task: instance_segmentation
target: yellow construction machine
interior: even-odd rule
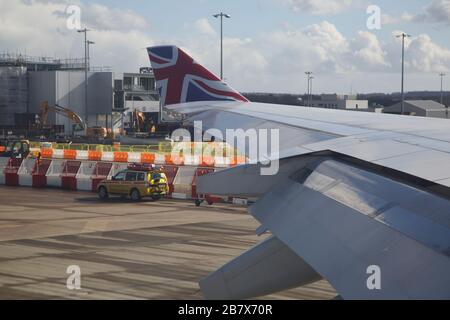
[[[71,109],[63,107],[59,105],[50,106],[48,101],[44,101],[41,106],[39,118],[40,129],[44,131],[47,130],[51,130],[52,127],[47,124],[48,115],[51,111],[63,116],[71,120],[75,124],[74,131],[85,131],[86,137],[91,138],[99,138],[103,139],[107,137],[107,132],[106,128],[97,126],[91,127],[87,127],[81,117]]]

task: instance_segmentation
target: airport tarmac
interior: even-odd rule
[[[241,207],[222,204],[197,208],[192,202],[164,199],[158,202],[144,201],[136,203],[115,199],[102,202],[92,193],[64,191],[56,189],[38,189],[0,186],[0,299],[202,299],[198,281],[261,240],[255,233],[258,223]],[[336,296],[334,289],[324,280],[311,285],[263,297],[269,299],[330,299]],[[69,290],[66,286],[67,277],[66,270],[72,264],[81,268],[81,290]]]

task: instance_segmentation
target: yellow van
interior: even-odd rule
[[[163,171],[150,169],[143,167],[145,168],[139,169],[133,168],[122,171],[113,176],[110,180],[104,180],[100,182],[97,188],[98,194],[100,199],[107,199],[111,195],[118,195],[124,197],[129,197],[134,201],[138,201],[143,197],[150,197],[155,201],[160,199],[162,195],[167,195],[169,192],[168,178]]]

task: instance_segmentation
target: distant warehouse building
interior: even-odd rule
[[[441,104],[432,100],[405,100],[404,103],[404,107],[403,114],[409,115],[426,117],[443,118],[448,118],[448,108]],[[399,102],[389,107],[385,107],[383,111],[384,113],[395,114],[401,114],[401,102]]]
[[[310,100],[309,104],[308,101],[305,101],[307,106],[322,108],[334,109],[347,110],[359,110],[368,111],[368,100],[358,100],[356,95],[349,95],[327,94],[322,94],[319,99]]]

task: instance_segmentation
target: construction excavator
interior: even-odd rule
[[[81,117],[76,113],[74,111],[56,104],[53,106],[49,105],[48,101],[44,101],[41,105],[41,108],[39,116],[39,121],[40,129],[44,132],[52,130],[52,126],[48,125],[47,121],[49,112],[54,112],[67,118],[71,120],[75,124],[74,129],[75,132],[80,132],[85,131],[86,137],[91,138],[103,139],[107,137],[107,132],[106,128],[97,126],[91,127],[87,127],[85,123]]]
[[[144,131],[145,123],[145,117],[144,113],[136,110],[134,111],[133,112],[133,120],[135,131],[139,133]]]

